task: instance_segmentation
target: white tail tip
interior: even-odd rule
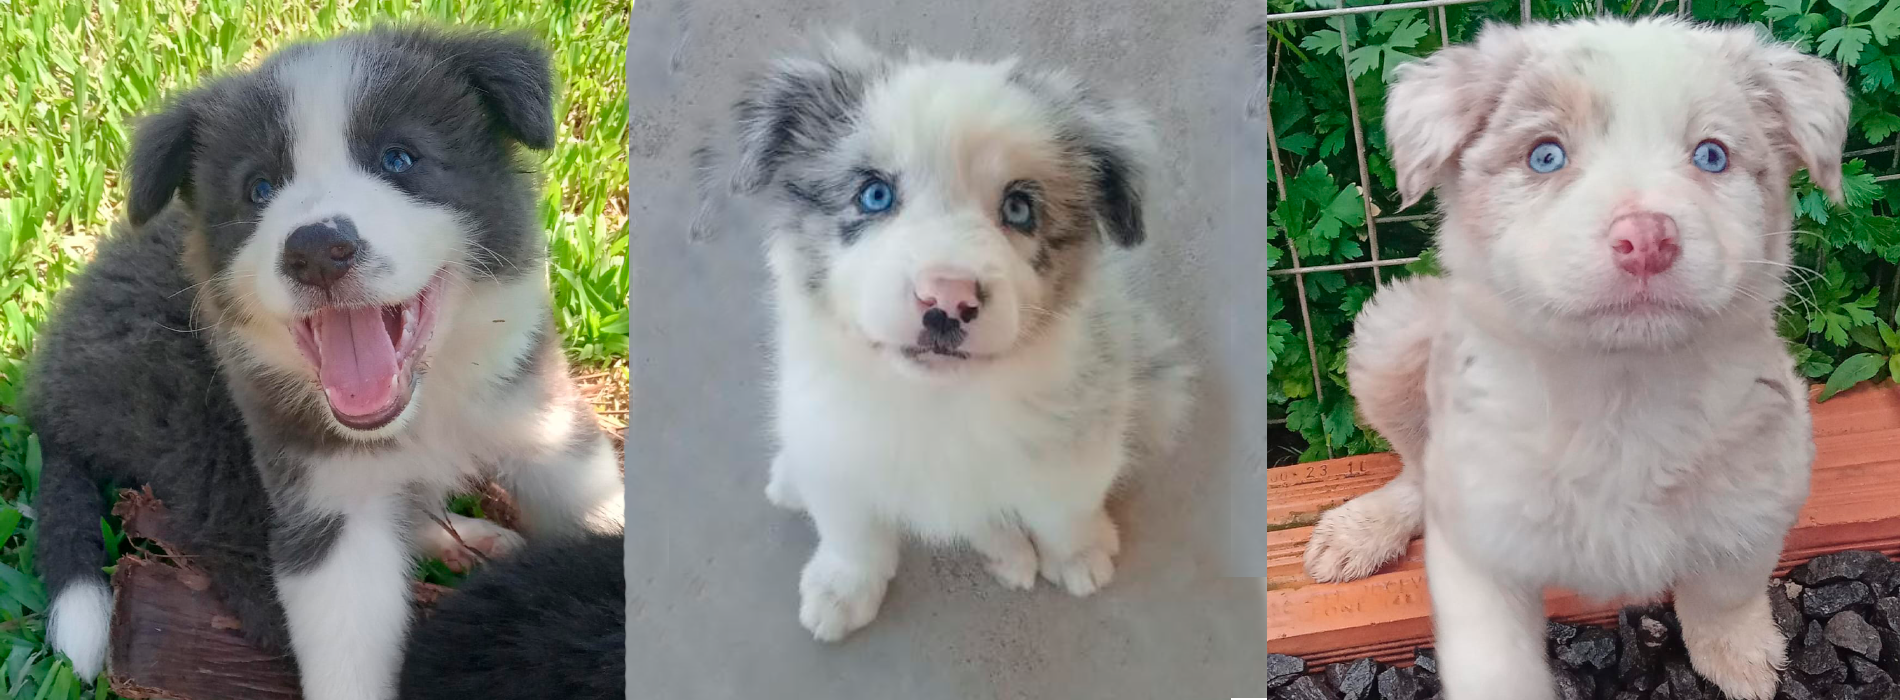
[[[91,684],[105,668],[112,603],[112,594],[104,584],[94,579],[71,583],[59,593],[50,610],[49,638],[55,649],[66,656],[72,664],[76,675],[85,683]]]

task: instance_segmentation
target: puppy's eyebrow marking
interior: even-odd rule
[[[782,186],[787,195],[805,205],[821,211],[831,211],[834,207],[830,206],[822,197],[804,185],[787,179]]]

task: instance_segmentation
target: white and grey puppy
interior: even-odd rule
[[[476,476],[498,476],[520,502],[530,536],[619,530],[624,496],[613,450],[568,378],[551,312],[545,236],[535,216],[536,184],[521,170],[517,147],[548,148],[556,137],[553,78],[545,52],[513,36],[388,29],[286,47],[250,71],[224,76],[185,94],[139,126],[128,166],[130,225],[113,237],[66,294],[38,352],[31,417],[47,441],[42,508],[42,568],[55,595],[53,641],[88,678],[102,663],[110,595],[101,576],[100,483],[150,484],[179,518],[180,546],[197,555],[254,640],[294,651],[307,699],[372,700],[393,697],[410,610],[412,547],[434,554],[452,549],[447,533],[424,516]],[[519,536],[483,521],[460,519],[461,538],[495,553],[512,547]]]
[[[1103,503],[1143,437],[1159,447],[1175,429],[1185,409],[1189,369],[1174,356],[1175,340],[1127,290],[1116,259],[1144,240],[1141,170],[1152,148],[1150,127],[1133,107],[1096,96],[1064,73],[1028,71],[1014,63],[884,57],[847,37],[828,43],[813,57],[779,60],[737,107],[741,144],[736,186],[749,193],[771,189],[779,209],[767,246],[778,314],[777,431],[781,445],[766,494],[777,505],[809,512],[821,541],[802,574],[800,620],[818,640],[837,640],[873,620],[898,562],[900,539],[906,531],[933,542],[967,541],[986,558],[989,570],[1009,588],[1032,588],[1038,573],[1080,596],[1109,583],[1120,541]]]
[[[1446,277],[1403,281],[1381,291],[1359,318],[1349,361],[1350,382],[1363,414],[1393,445],[1406,464],[1394,482],[1323,516],[1306,553],[1308,573],[1322,582],[1361,578],[1398,554],[1422,524],[1442,677],[1449,700],[1550,698],[1555,693],[1544,650],[1543,587],[1563,586],[1597,598],[1672,593],[1693,666],[1732,698],[1763,699],[1773,696],[1787,645],[1772,621],[1765,586],[1807,490],[1813,449],[1806,393],[1772,321],[1791,256],[1789,174],[1800,168],[1838,201],[1848,104],[1843,83],[1827,62],[1766,41],[1752,28],[1717,28],[1649,18],[1484,29],[1474,46],[1453,47],[1403,69],[1389,96],[1386,128],[1405,205],[1436,188],[1444,219],[1438,236]]]

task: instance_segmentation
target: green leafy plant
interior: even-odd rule
[[[1900,90],[1895,89],[1900,56],[1900,0],[1693,0],[1692,15],[1699,20],[1763,25],[1778,39],[1842,64],[1852,97],[1851,128],[1844,174],[1845,205],[1834,205],[1801,173],[1793,181],[1795,260],[1778,323],[1802,374],[1822,384],[1825,397],[1867,381],[1893,381],[1900,347],[1892,342],[1900,293],[1900,224],[1894,217],[1900,184],[1881,175],[1900,172]],[[1443,35],[1453,42],[1470,42],[1484,21],[1520,22],[1518,2],[1498,1],[1446,8],[1442,29],[1435,13],[1405,10],[1271,24],[1264,33],[1269,77],[1268,106],[1279,165],[1269,220],[1269,270],[1286,270],[1297,256],[1305,267],[1364,261],[1372,252],[1360,197],[1368,197],[1375,216],[1428,213],[1432,201],[1400,213],[1382,127],[1385,91],[1392,68],[1441,48]],[[1274,275],[1267,300],[1273,464],[1321,459],[1384,449],[1385,445],[1357,421],[1344,372],[1344,350],[1353,318],[1375,288],[1374,271],[1356,270],[1303,275],[1314,349],[1309,353],[1294,275]],[[1376,272],[1384,280],[1432,271],[1430,222],[1405,218],[1376,222],[1381,260],[1423,256],[1420,262]],[[1352,79],[1364,128],[1370,181],[1360,188],[1345,81]],[[1534,18],[1558,20],[1597,14],[1594,0],[1539,0],[1531,5]],[[1680,10],[1675,0],[1605,0],[1605,13],[1628,16]],[[1268,0],[1270,11],[1285,12],[1334,6],[1322,0]],[[1341,28],[1352,47],[1341,60]]]

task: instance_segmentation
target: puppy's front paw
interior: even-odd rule
[[[1787,665],[1786,641],[1770,618],[1751,616],[1746,622],[1710,635],[1685,634],[1685,642],[1693,668],[1733,700],[1768,700],[1775,696],[1780,671]]]
[[[1062,586],[1073,596],[1087,596],[1107,585],[1112,578],[1114,571],[1113,558],[1119,553],[1120,541],[1116,527],[1104,512],[1097,512],[1086,534],[1086,539],[1081,547],[1069,553],[1051,551],[1047,548],[1042,552],[1041,573],[1048,581]]]
[[[1343,582],[1364,578],[1404,552],[1415,529],[1409,519],[1378,501],[1362,497],[1345,503],[1322,516],[1310,537],[1304,560],[1307,574],[1318,582]]]
[[[1008,589],[1028,590],[1033,588],[1037,577],[1039,564],[1036,550],[1022,530],[1012,525],[997,527],[995,531],[974,540],[974,545],[984,558],[986,569]]]
[[[836,642],[872,621],[876,615],[887,588],[888,578],[876,571],[821,554],[809,561],[802,574],[800,584],[800,622],[819,641]]]
[[[444,538],[437,541],[439,546],[432,554],[442,560],[447,567],[456,572],[466,572],[485,560],[503,557],[517,550],[525,544],[524,538],[514,531],[487,520],[450,514],[449,521],[454,529],[454,535],[450,537],[444,530]]]
[[[787,510],[801,512],[805,510],[805,506],[796,488],[789,478],[785,455],[781,453],[775,457],[771,466],[769,480],[765,490],[766,499],[774,505]]]

